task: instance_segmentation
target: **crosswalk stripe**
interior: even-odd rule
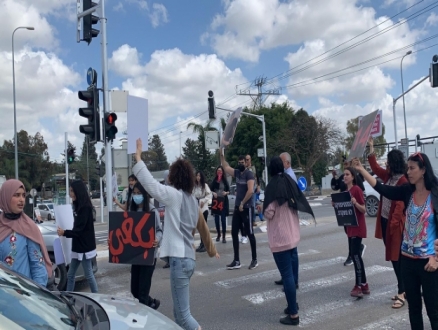
[[[408,312],[407,310],[402,311],[404,312],[399,312],[386,317],[380,319],[374,322],[366,324],[362,326],[354,328],[353,330],[366,330],[383,329],[390,330],[388,329],[406,330],[411,329],[410,324]],[[425,326],[428,327],[429,323],[430,325],[429,320],[425,310],[423,308],[423,321]]]
[[[345,273],[332,275],[327,277],[300,283],[300,293],[304,293],[313,291],[318,289],[322,287],[326,287],[336,285],[348,281],[352,281],[355,277],[354,271],[350,271]],[[262,304],[269,301],[284,297],[284,293],[279,289],[262,292],[243,296],[242,298],[254,304]],[[392,271],[392,268],[377,265],[373,265],[373,266],[366,268],[366,272],[367,276],[371,276],[377,274],[388,271]]]
[[[337,317],[342,311],[346,314],[350,313],[350,311],[344,308],[356,304],[356,300],[350,299],[344,299],[346,300],[337,301],[321,304],[316,306],[312,306],[312,308],[305,312],[300,314],[300,326],[304,327],[312,324],[324,322],[327,318],[333,311],[337,311]],[[366,296],[360,303],[362,306],[368,302],[375,304],[375,301],[385,297],[389,304],[390,300],[388,298],[393,294],[395,290],[393,285],[380,289],[377,291],[373,291],[370,296]]]
[[[280,272],[276,269],[274,270],[266,271],[244,276],[239,277],[227,280],[215,282],[214,284],[220,287],[223,287],[228,289],[236,287],[246,283],[275,277],[275,276],[280,277]],[[300,271],[304,271],[311,270],[322,267],[337,264],[345,259],[342,257],[337,257],[335,258],[311,262],[300,265]]]

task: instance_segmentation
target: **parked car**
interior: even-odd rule
[[[4,264],[0,262],[0,328],[9,330],[22,329],[53,329],[62,330],[85,329],[128,329],[169,330],[183,329],[158,311],[150,308],[131,299],[122,299],[108,295],[89,293],[67,292],[51,292],[29,279],[8,269]]]
[[[91,199],[96,199],[100,198],[100,191],[92,191],[91,194]]]
[[[380,200],[380,196],[371,186],[367,181],[364,181],[365,193],[366,196],[365,201],[366,211],[369,217],[376,217],[377,215]]]
[[[42,219],[49,220],[53,220],[55,219],[54,204],[52,203],[41,203],[36,205],[40,213]]]
[[[67,282],[68,265],[62,264],[57,265],[55,261],[54,246],[54,241],[58,236],[57,231],[57,227],[54,221],[46,222],[37,224],[41,232],[50,258],[52,262],[52,267],[54,272],[55,278],[55,283],[59,291],[65,290]],[[76,281],[84,280],[85,278],[82,266],[81,265],[76,273]],[[96,257],[92,258],[93,272],[96,273],[98,269]],[[95,210],[94,215],[95,217]]]

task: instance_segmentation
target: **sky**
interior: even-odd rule
[[[192,122],[204,125],[207,121],[207,91],[214,91],[216,104],[226,109],[235,109],[240,106],[252,106],[251,98],[238,92],[255,92],[254,81],[260,78],[267,78],[263,90],[280,89],[280,95],[268,96],[265,104],[288,102],[295,109],[303,108],[312,115],[332,118],[344,132],[347,120],[382,109],[387,141],[394,141],[393,99],[401,94],[401,59],[409,50],[413,53],[403,58],[404,91],[428,74],[433,55],[438,54],[438,1],[424,0],[226,0],[218,1],[193,0],[189,1],[105,0],[109,69],[108,76],[109,90],[126,90],[131,95],[148,99],[149,109],[148,130],[150,135],[159,134],[170,162],[180,155],[180,141],[196,137],[186,126]],[[97,70],[100,88],[102,75],[101,36],[94,38],[90,45],[76,40],[77,17],[75,0],[0,0],[0,142],[13,139],[12,32],[18,26],[32,26],[36,30],[19,29],[14,35],[17,129],[33,135],[40,131],[47,143],[51,161],[63,161],[65,131],[80,153],[84,137],[79,131],[79,125],[86,124],[86,119],[79,116],[78,108],[85,105],[78,99],[77,92],[87,88],[86,73],[89,66]],[[434,136],[438,126],[436,111],[438,92],[427,80],[405,95],[406,128],[409,138]],[[405,135],[402,98],[396,102],[396,128],[399,140]],[[126,113],[118,113],[117,125],[119,132],[113,147],[119,148],[127,128]],[[227,113],[218,110],[218,117],[225,117]]]

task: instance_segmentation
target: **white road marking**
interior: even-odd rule
[[[348,281],[354,280],[355,276],[354,271],[350,271],[345,273],[332,275],[327,277],[314,280],[306,282],[300,283],[300,294],[313,291],[318,289],[322,287],[327,287],[339,284]],[[254,304],[262,304],[269,301],[284,297],[284,293],[281,289],[277,289],[243,296],[242,298],[249,301]],[[393,268],[376,265],[371,266],[366,269],[367,276],[371,276],[380,273],[388,271],[392,271]]]

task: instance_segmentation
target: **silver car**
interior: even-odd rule
[[[103,330],[110,329],[124,330],[137,329],[160,330],[177,330],[181,328],[171,320],[157,311],[150,308],[131,299],[121,299],[109,295],[69,292],[51,292],[31,280],[8,269],[4,264],[0,262],[0,328],[9,330],[22,329],[54,329],[61,330],[90,329],[99,329]]]
[[[54,206],[53,203],[41,203],[36,205],[36,209],[37,207],[39,211],[42,219],[45,220],[54,220],[55,218]]]

